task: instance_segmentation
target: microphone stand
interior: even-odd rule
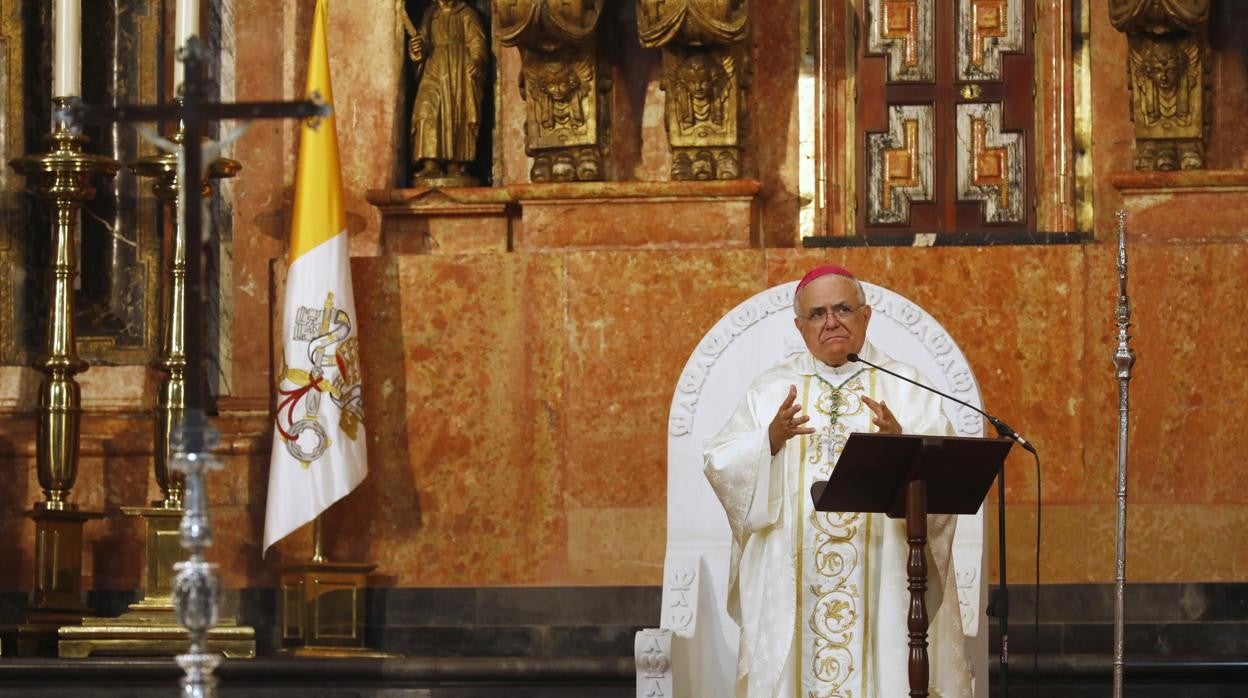
[[[1000,625],[999,680],[1002,697],[1008,697],[1008,625],[1009,605],[1006,569],[1006,539],[1004,482],[1005,466],[1003,461],[997,479],[998,493],[999,581],[993,592],[986,611],[987,616],[997,618]],[[1001,438],[1009,438],[1036,456],[1036,448],[1002,420],[967,402],[883,367],[865,360],[854,352],[847,355],[848,361],[861,363],[936,394],[957,404],[970,408],[988,420]]]

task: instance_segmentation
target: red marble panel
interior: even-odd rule
[[[1186,555],[1184,549],[1188,542],[1185,536],[1188,528],[1183,521],[1194,513],[1186,507],[1143,504],[1128,507],[1127,526],[1128,533],[1126,554],[1128,579],[1142,582],[1170,582],[1182,580],[1189,571],[1182,568]]]
[[[384,558],[403,584],[519,584],[540,582],[539,571],[551,557],[563,555],[566,535],[562,491],[563,455],[559,443],[563,428],[563,264],[559,257],[475,255],[467,257],[407,257],[399,263],[404,351],[401,367],[388,375],[405,399],[407,458],[394,458],[375,480],[371,512],[387,512],[356,522],[367,534],[366,551]]]
[[[750,251],[693,251],[687,252],[601,252],[568,256],[568,300],[566,321],[567,383],[567,448],[568,470],[565,495],[573,507],[658,507],[657,516],[665,520],[666,492],[666,424],[676,380],[700,338],[730,309],[763,288],[761,257]]]
[[[1248,111],[1248,68],[1243,59],[1241,47],[1248,43],[1248,22],[1244,21],[1243,8],[1235,3],[1212,3],[1208,34],[1212,54],[1208,60],[1209,70],[1205,79],[1212,90],[1211,121],[1206,150],[1206,166],[1211,169],[1230,168],[1248,168],[1248,121],[1242,117]]]
[[[0,515],[18,515],[42,498],[37,478],[35,454],[35,443],[36,421],[32,414],[8,415],[0,419],[0,468],[4,473],[4,477],[0,477]]]
[[[670,149],[664,125],[665,92],[660,89],[662,50],[640,48],[620,54],[613,71],[613,90],[611,107],[612,133],[608,178],[617,181],[660,181],[668,179],[670,168]],[[640,45],[635,22],[623,27],[624,41]]]
[[[568,568],[566,577],[551,577],[551,583],[577,585],[657,585],[662,583],[663,565],[666,543],[666,505],[661,499],[656,506],[613,508],[573,508],[568,511]]]
[[[1068,126],[1073,123],[1075,95],[1072,55],[1074,45],[1071,31],[1074,24],[1071,4],[1062,0],[1039,0],[1035,8],[1033,47],[1036,66],[1034,100],[1035,134],[1033,167],[1036,199],[1036,225],[1040,231],[1074,230],[1073,169],[1075,132]]]
[[[1128,228],[1133,239],[1144,241],[1216,241],[1223,238],[1243,239],[1248,233],[1242,212],[1248,204],[1248,171],[1237,170],[1227,171],[1202,170],[1175,172],[1119,172],[1111,175],[1110,182],[1122,193],[1124,209],[1129,213]]]
[[[1081,311],[1082,333],[1086,356],[1084,371],[1088,378],[1078,389],[1083,401],[1080,408],[1086,438],[1081,447],[1087,475],[1086,501],[1099,503],[1112,511],[1117,490],[1118,436],[1118,384],[1112,361],[1117,345],[1116,311],[1118,294],[1117,255],[1116,242],[1107,241],[1103,244],[1084,245],[1086,287],[1085,304]],[[1133,393],[1132,401],[1139,398],[1138,391]],[[1138,286],[1133,280],[1132,291]]]
[[[1172,546],[1181,550],[1180,567],[1175,571],[1179,579],[1191,579],[1194,573],[1209,579],[1242,580],[1242,565],[1248,552],[1248,542],[1243,533],[1248,524],[1248,511],[1242,506],[1183,505],[1171,507],[1170,530],[1153,540],[1146,555],[1154,552],[1157,547]],[[1132,565],[1133,559],[1128,559],[1128,565]]]
[[[640,160],[634,172],[636,181],[670,181],[671,157],[672,153],[665,126],[666,93],[660,88],[661,72],[661,50],[656,50],[652,53],[659,56],[649,70],[647,84],[640,94],[643,104],[642,121],[634,133],[640,142]]]
[[[1138,356],[1131,383],[1132,427],[1130,492],[1135,501],[1163,504],[1196,504],[1206,502],[1247,503],[1248,476],[1242,474],[1235,446],[1241,439],[1245,385],[1245,364],[1248,359],[1248,327],[1233,320],[1242,313],[1242,294],[1237,290],[1248,271],[1248,253],[1240,245],[1135,245],[1131,249],[1132,344]]]
[[[723,204],[707,202],[704,206],[686,202],[679,207],[678,220],[697,223],[692,225],[669,225],[667,217],[673,207],[670,202],[659,200],[636,200],[617,206],[610,199],[592,203],[596,209],[613,211],[606,219],[599,213],[588,214],[584,202],[536,201],[522,203],[524,218],[516,236],[516,248],[533,251],[579,247],[595,249],[632,249],[650,247],[702,247],[714,245],[730,248],[749,247],[751,238],[749,225],[751,205],[748,200],[735,202],[729,211]],[[656,229],[655,222],[661,223],[662,228]]]

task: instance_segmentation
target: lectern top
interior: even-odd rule
[[[885,513],[894,518],[905,518],[905,486],[914,479],[921,479],[927,482],[927,511],[931,514],[973,514],[978,510],[1013,443],[1009,439],[870,433],[852,433],[849,438],[827,482],[815,482],[810,490],[816,510],[834,512],[868,512]]]

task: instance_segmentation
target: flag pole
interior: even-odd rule
[[[313,522],[313,550],[311,562],[316,563],[324,563],[329,561],[323,556],[323,538],[322,515],[318,513]]]
[[[370,563],[330,562],[325,557],[323,512],[347,495],[363,481],[367,470],[366,432],[360,381],[362,360],[350,270],[350,251],[342,193],[341,167],[333,113],[314,128],[306,124],[301,131],[282,318],[283,370],[277,381],[278,394],[263,549],[312,522],[312,559],[281,569],[283,653],[299,656],[386,656],[366,649],[364,631],[368,575],[376,566]],[[318,0],[313,23],[305,94],[333,105],[328,42],[328,2]]]

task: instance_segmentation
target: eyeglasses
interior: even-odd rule
[[[831,306],[824,306],[812,308],[802,318],[811,323],[818,324],[825,323],[829,315],[834,317],[839,321],[843,322],[852,318],[856,312],[862,308],[866,304],[860,304],[856,306],[852,306],[842,303]]]

